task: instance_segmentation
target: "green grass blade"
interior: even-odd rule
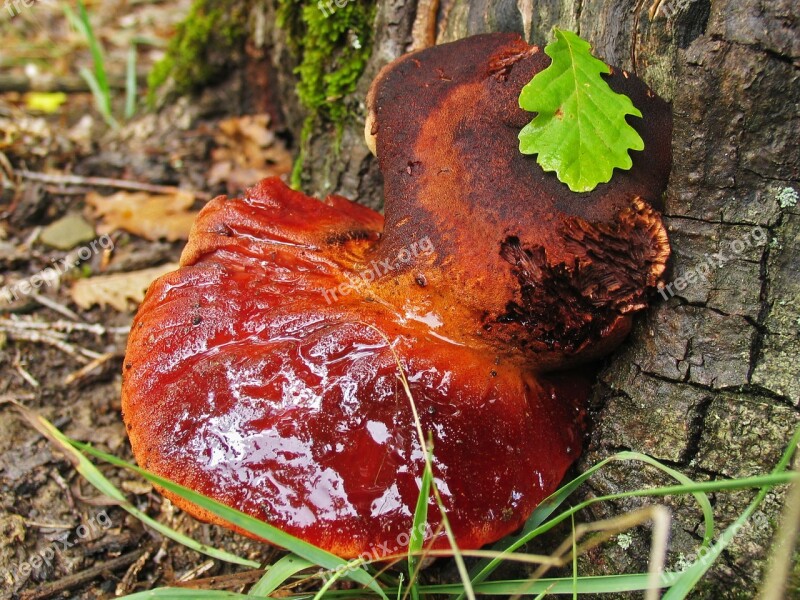
[[[527,593],[568,595],[573,593],[574,581],[572,576],[559,578],[545,578],[532,582],[528,580],[507,580],[481,583],[475,587],[476,594],[487,596],[509,597],[526,588]],[[579,595],[617,593],[642,591],[648,589],[648,573],[602,576],[582,576],[577,578],[577,591]],[[375,593],[370,590],[327,590],[325,595],[326,600],[362,600],[375,597]],[[463,592],[463,585],[459,583],[420,586],[420,592],[427,595],[455,596]],[[669,579],[675,577],[679,573],[669,572],[662,575],[658,582],[659,588],[667,587]],[[293,600],[310,600],[316,595],[312,593],[291,595]],[[386,588],[386,592],[396,597],[402,592],[401,588]],[[126,596],[138,600],[146,596]],[[181,596],[178,600],[183,600],[187,596]],[[201,596],[199,600],[206,600]],[[242,595],[235,598],[244,598]]]
[[[549,592],[550,592],[551,588],[548,588],[535,597],[534,600],[541,600],[546,597]]]
[[[540,527],[566,499],[595,473],[611,462],[633,460],[643,462],[661,470],[686,486],[694,486],[695,482],[683,474],[666,466],[649,456],[636,452],[627,451],[618,453],[599,462],[549,496],[538,505],[526,522],[521,533],[516,536],[509,537],[496,544],[492,549],[514,551],[541,533]],[[713,539],[714,529],[713,509],[706,494],[701,491],[691,492],[699,504],[703,513],[705,527],[703,547],[708,547]],[[473,584],[483,581],[502,563],[502,558],[478,561],[471,573]]]
[[[417,560],[415,554],[422,550],[425,540],[425,532],[427,527],[428,505],[430,496],[432,477],[432,472],[428,463],[426,463],[422,474],[420,489],[414,514],[408,549],[408,570],[410,586],[409,590],[413,600],[418,600],[419,596],[418,587],[416,580]]]
[[[578,576],[576,585],[572,576],[556,578],[543,578],[533,582],[525,579],[484,582],[475,586],[474,590],[476,594],[484,596],[496,596],[508,598],[525,589],[527,594],[550,594],[571,595],[575,586],[579,595],[636,592],[648,589],[649,573],[644,573],[632,574],[597,576]],[[463,592],[463,586],[459,583],[420,586],[421,593],[428,595],[455,596]],[[359,596],[356,591],[330,590],[326,594],[326,598],[331,600],[342,599],[362,600],[365,596],[363,590]],[[677,573],[668,572],[661,575],[657,583],[660,588],[668,587],[670,578],[676,577]],[[306,596],[294,596],[293,600],[312,597],[311,594]],[[386,593],[395,594],[397,589],[386,589]]]
[[[663,596],[663,600],[681,600],[687,597],[692,590],[714,562],[728,545],[765,498],[773,486],[765,485],[759,491],[755,498],[735,522],[726,529],[709,551],[704,554],[675,579],[669,591]],[[789,464],[800,442],[800,427],[798,427],[791,439],[778,464],[772,474],[784,472]]]
[[[638,574],[615,575],[609,576],[581,576],[576,579],[570,576],[561,578],[543,578],[534,582],[523,580],[517,580],[486,582],[476,585],[474,589],[476,594],[508,597],[515,594],[523,588],[529,593],[572,594],[574,589],[580,594],[596,594],[630,592],[648,589],[648,573]],[[460,584],[443,584],[420,587],[422,592],[428,594],[457,595],[463,591]],[[674,576],[674,573],[664,573],[659,580],[660,587],[666,587],[670,576]]]
[[[697,482],[691,485],[669,486],[648,489],[636,490],[619,494],[617,496],[630,497],[642,497],[692,494],[699,491],[704,492],[732,491],[788,484],[800,479],[800,474],[796,473],[779,472],[765,475],[734,479],[719,480],[704,482]]]
[[[134,116],[136,109],[137,83],[137,74],[136,70],[137,62],[137,44],[131,43],[127,55],[126,78],[126,89],[125,110],[124,115],[127,120]]]
[[[434,482],[432,488],[435,496],[441,513],[441,521],[447,535],[450,546],[453,551],[453,558],[462,582],[463,593],[470,600],[475,600],[475,595],[466,565],[457,545],[456,539],[449,522],[442,499]]]
[[[149,599],[168,600],[241,600],[252,599],[252,597],[245,595],[227,591],[184,588],[160,588],[158,589],[136,593],[121,597],[120,600],[145,600]]]
[[[700,546],[704,548],[709,547],[712,542],[714,537],[715,525],[714,512],[707,495],[703,492],[693,492],[692,494],[700,506],[704,519],[704,536]],[[627,452],[622,454],[627,455],[627,459],[635,459],[655,467],[679,482],[684,485],[690,486],[696,483],[696,482],[684,474],[667,466],[655,459],[649,456],[635,452]]]
[[[80,450],[109,463],[134,471],[153,483],[209,511],[228,522],[235,525],[272,544],[284,548],[313,563],[333,571],[342,570],[346,577],[376,591],[384,600],[388,599],[373,577],[365,570],[335,555],[286,533],[275,527],[174,482],[126,462],[114,456],[98,450],[87,444],[71,440],[71,444]]]
[[[578,593],[578,588],[577,584],[578,576],[577,549],[577,541],[575,531],[575,524],[574,515],[572,515],[571,520],[572,542],[572,565],[573,587],[572,593],[574,600],[577,599]]]
[[[108,125],[114,129],[118,129],[119,125],[111,113],[108,98],[104,96],[93,73],[86,68],[82,67],[79,71],[80,74],[87,83],[92,93],[99,112]]]
[[[94,33],[84,3],[79,0],[77,14],[67,5],[63,4],[63,11],[68,21],[75,30],[85,38],[89,47],[93,61],[94,71],[92,72],[84,68],[80,68],[80,74],[86,81],[93,95],[97,107],[107,124],[113,128],[118,128],[118,124],[112,115],[111,104],[111,93],[105,69],[105,63],[102,49]]]
[[[495,544],[492,549],[497,551],[512,550],[518,548],[532,538],[527,537],[534,531],[576,490],[595,473],[614,460],[623,460],[627,452],[623,452],[603,460],[591,467],[574,479],[561,487],[538,505],[527,520],[521,532],[514,536],[507,537]],[[486,579],[500,563],[499,559],[480,560],[472,569],[471,574],[473,583],[478,583]]]
[[[337,570],[337,571],[333,573],[331,577],[327,580],[325,582],[318,592],[314,595],[313,600],[322,600],[326,595],[330,587],[336,583],[340,579],[344,576],[344,571]]]
[[[690,485],[671,486],[626,492],[597,497],[578,504],[539,526],[525,535],[517,538],[505,551],[510,552],[517,549],[535,537],[548,531],[572,515],[596,503],[633,497],[658,497],[670,495],[683,495],[701,492],[731,491],[766,486],[773,486],[789,483],[800,479],[796,473],[777,473],[771,475],[729,480],[694,483]],[[479,574],[483,579],[496,569],[503,559],[499,557],[492,560]]]
[[[78,17],[71,7],[65,3],[62,8],[64,13],[67,20],[73,28],[85,38],[87,37],[84,24]]]
[[[288,554],[270,566],[262,578],[250,589],[249,594],[251,596],[267,597],[282,585],[290,578],[302,570],[314,567],[313,563],[293,554]]]
[[[109,100],[110,106],[110,89],[107,78],[105,68],[105,62],[102,48],[99,43],[95,35],[87,12],[84,4],[82,0],[78,0],[78,16],[83,24],[82,34],[86,37],[92,55],[94,66],[94,70],[100,89]]]
[[[594,498],[583,502],[563,512],[531,531],[529,535],[515,543],[508,550],[513,550],[540,534],[544,533],[578,512],[598,502],[634,497],[657,497],[669,495],[678,495],[693,494],[697,492],[729,491],[765,487],[771,487],[800,480],[797,473],[776,472],[770,475],[728,480],[694,483],[690,485],[671,486],[613,494]],[[673,574],[665,580],[663,574],[661,580],[665,587],[671,585],[678,580],[679,574]],[[551,593],[570,593],[572,588],[563,588],[565,584],[559,583]],[[546,589],[538,587],[538,581],[536,586],[528,582],[526,592],[535,593]],[[486,593],[483,585],[476,585],[474,589],[480,593]],[[704,570],[709,567],[712,561],[703,561]],[[571,583],[573,578],[566,578],[562,581]],[[454,593],[459,595],[463,593],[462,589]],[[638,589],[647,589],[645,580],[645,585]],[[785,468],[783,459],[780,464]],[[502,561],[499,556],[495,561]],[[579,585],[579,593],[589,593],[580,591]],[[427,591],[427,587],[420,590]],[[541,582],[548,581],[542,578]]]

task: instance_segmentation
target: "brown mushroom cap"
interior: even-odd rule
[[[516,106],[519,90],[548,59],[513,35],[479,36],[409,55],[387,66],[375,82],[368,98],[377,151],[386,182],[386,225],[379,214],[337,196],[320,201],[290,190],[277,179],[264,180],[239,199],[216,198],[201,211],[177,270],[152,284],[133,324],[124,367],[123,410],[134,454],[141,465],[347,558],[367,552],[376,557],[405,550],[424,464],[410,405],[398,379],[396,356],[407,376],[424,431],[433,435],[434,476],[460,547],[473,549],[518,529],[539,501],[553,491],[580,450],[582,405],[591,382],[587,371],[551,372],[609,351],[628,330],[631,312],[643,307],[646,294],[660,276],[669,249],[659,217],[650,205],[657,203],[669,169],[669,110],[632,76],[614,75],[611,85],[629,94],[645,116],[637,125],[647,145],[632,168],[590,194],[573,194],[517,151],[516,133],[530,117]],[[166,493],[193,516],[230,526],[197,506]],[[431,500],[428,517],[433,532],[440,523],[439,510]],[[434,548],[448,546],[440,531],[432,541]]]
[[[461,329],[452,336],[493,338],[502,349],[527,347],[532,369],[545,370],[606,354],[628,332],[630,321],[626,314],[643,307],[645,296],[662,275],[669,252],[667,237],[658,212],[671,167],[671,112],[668,105],[634,76],[615,69],[607,81],[615,91],[628,95],[644,117],[629,120],[645,141],[644,152],[632,152],[633,166],[630,171],[615,171],[612,180],[589,193],[574,194],[551,173],[543,172],[533,157],[519,153],[517,134],[534,116],[518,107],[519,90],[550,62],[549,57],[514,34],[484,34],[403,56],[384,68],[373,83],[368,96],[368,138],[372,136],[385,181],[385,234],[378,253],[393,256],[412,239],[429,237],[437,250],[437,260],[418,269],[468,315],[451,321]],[[464,321],[476,324],[469,331],[463,328]]]

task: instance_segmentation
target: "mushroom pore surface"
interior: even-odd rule
[[[645,151],[633,154],[633,167],[590,193],[576,195],[517,150],[517,132],[532,117],[517,106],[519,91],[550,59],[510,33],[478,36],[406,55],[384,68],[369,91],[367,139],[377,154],[385,182],[385,216],[335,195],[320,201],[289,189],[277,179],[263,180],[240,198],[217,197],[200,212],[178,269],[152,284],[133,324],[124,366],[123,411],[134,454],[142,466],[254,516],[343,557],[405,551],[424,463],[409,401],[398,378],[398,361],[408,380],[423,430],[433,441],[434,477],[459,546],[478,548],[514,531],[556,486],[581,450],[583,407],[592,378],[584,363],[610,352],[629,331],[632,313],[642,308],[663,271],[670,250],[657,208],[670,170],[670,108],[633,76],[614,70],[609,85],[632,98],[644,118],[630,120],[645,140]],[[433,547],[447,547],[438,508],[431,499],[428,513]],[[231,526],[193,504],[165,492],[180,507],[202,519]]]

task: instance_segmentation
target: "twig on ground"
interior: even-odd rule
[[[198,589],[226,590],[234,588],[239,586],[252,584],[258,581],[264,574],[263,570],[257,569],[226,575],[216,576],[184,582],[177,582],[171,585],[178,587]]]
[[[216,565],[214,560],[207,560],[202,563],[196,566],[185,573],[178,578],[177,582],[189,582],[196,579],[200,575],[204,574]]]
[[[181,192],[190,193],[196,198],[202,200],[211,200],[211,195],[205,192],[186,190],[176,187],[103,177],[87,177],[70,174],[50,174],[17,169],[16,174],[23,179],[50,184],[54,184],[103,187],[108,187],[127,190],[138,191],[160,194],[172,194]]]
[[[77,323],[73,322],[60,320],[52,322],[0,318],[0,330],[16,329],[35,330],[63,331],[68,334],[77,331],[88,332],[98,336],[102,336],[107,334],[118,335],[128,335],[130,328],[129,326],[115,327],[106,327],[100,324]]]
[[[120,502],[105,495],[93,496],[86,496],[81,489],[80,484],[80,480],[77,480],[70,488],[70,492],[72,496],[84,504],[101,507],[114,506],[119,506]]]
[[[19,363],[19,354],[17,354],[13,365],[22,378],[33,388],[40,388],[40,383]]]
[[[116,587],[115,594],[117,596],[121,596],[129,593],[135,588],[137,581],[137,577],[146,564],[148,559],[152,555],[154,548],[150,545],[146,550],[128,569]]]
[[[4,153],[0,151],[0,175],[2,175],[2,179],[14,180],[15,184],[18,177],[14,171],[12,164]]]
[[[146,552],[146,549],[139,549],[101,563],[85,570],[65,577],[57,581],[40,586],[37,590],[20,593],[20,600],[45,600],[90,582],[107,572],[113,572],[126,567],[137,561],[142,554]]]
[[[82,367],[78,370],[65,377],[63,381],[64,385],[70,385],[85,378],[93,371],[107,362],[111,359],[117,357],[121,357],[121,355],[114,352],[110,352],[102,355]]]
[[[31,527],[35,527],[45,529],[66,530],[74,528],[74,525],[68,524],[47,523],[43,523],[31,520],[24,520],[25,525]]]
[[[38,303],[45,307],[55,311],[64,316],[75,321],[81,321],[83,320],[77,313],[57,302],[38,293],[35,292],[30,294],[31,298],[33,299]]]
[[[0,91],[5,92],[29,92],[29,91],[74,93],[79,92],[90,92],[90,87],[82,77],[71,75],[63,75],[44,78],[40,81],[34,80],[26,75],[2,74],[0,78]],[[111,76],[108,81],[110,89],[124,90],[126,86],[124,77],[117,77]],[[143,80],[140,85],[144,84]]]
[[[71,490],[68,484],[60,474],[58,471],[51,471],[50,476],[59,488],[63,491],[68,505],[73,515],[80,516],[75,504],[74,498],[71,492]]]
[[[53,186],[44,186],[45,192],[52,195],[71,196],[82,196],[92,191],[92,188],[86,187],[68,187],[51,185]]]
[[[28,235],[23,241],[21,245],[23,248],[30,249],[35,243],[39,237],[44,228],[41,226],[35,226]]]
[[[40,343],[52,346],[73,357],[81,362],[85,363],[98,358],[103,355],[96,352],[69,343],[64,340],[65,335],[54,332],[29,330],[24,328],[17,328],[7,327],[0,325],[0,330],[4,330],[12,339],[31,342],[32,343]]]
[[[15,368],[25,382],[35,389],[40,387],[40,383],[24,366],[21,361],[21,354],[19,350],[17,350],[12,365]]]

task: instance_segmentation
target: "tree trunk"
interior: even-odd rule
[[[666,0],[651,20],[651,0],[442,0],[437,12],[438,43],[489,31],[517,31],[535,44],[547,44],[553,25],[574,30],[591,43],[595,54],[611,64],[635,73],[674,106],[673,169],[666,197],[666,216],[673,252],[669,288],[639,320],[626,345],[603,367],[592,401],[592,428],[580,469],[624,448],[651,455],[697,480],[764,474],[772,468],[800,420],[800,339],[800,212],[795,191],[800,177],[798,124],[800,44],[798,4],[793,0]],[[342,101],[355,107],[354,116],[337,129],[318,119],[308,140],[301,177],[302,188],[309,194],[339,193],[375,207],[381,205],[381,180],[377,165],[363,142],[363,100],[372,78],[383,65],[409,48],[417,1],[378,0],[370,60],[354,91]],[[704,582],[697,597],[749,597],[757,584],[784,494],[775,491],[744,528]],[[296,58],[283,31],[274,26],[274,7],[255,3],[266,15],[266,43],[277,77],[284,118],[298,141],[305,113],[294,95]],[[674,518],[668,564],[672,569],[695,556],[702,536],[702,516],[691,499],[668,499]],[[638,530],[629,549],[612,543],[583,560],[581,573],[617,573],[646,568],[650,532]],[[600,494],[671,483],[662,474],[633,463],[613,463],[592,479],[590,492]],[[716,494],[717,534],[740,514],[754,493]],[[594,518],[634,508],[643,502],[633,500],[595,509]]]

